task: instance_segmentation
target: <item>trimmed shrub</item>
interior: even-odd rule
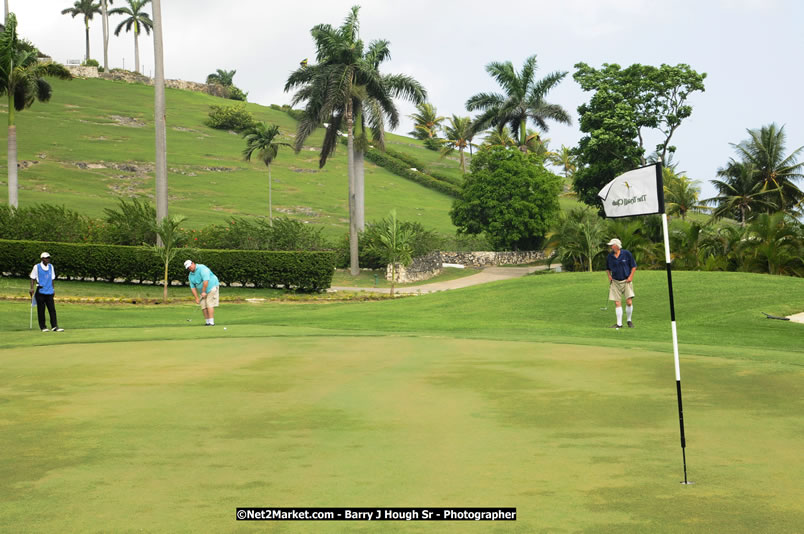
[[[187,283],[187,273],[182,264],[188,258],[209,266],[223,284],[252,284],[257,287],[281,287],[303,291],[320,291],[330,286],[335,264],[335,253],[327,251],[242,251],[193,249],[187,248],[181,250],[169,267],[169,278]],[[111,245],[78,244],[34,241],[18,241],[0,240],[0,271],[18,277],[27,277],[33,265],[39,261],[39,254],[44,250],[51,254],[58,277],[62,279],[98,279],[111,281],[116,279],[158,282],[163,278],[163,266],[148,248]]]
[[[188,235],[190,244],[196,247],[214,249],[263,250],[285,251],[300,250],[324,250],[332,247],[321,235],[322,228],[284,217],[274,218],[272,227],[267,218],[259,218],[249,219],[234,217],[228,224],[207,226],[199,231],[189,230]]]
[[[39,204],[30,207],[14,208],[7,205],[0,205],[0,239],[45,240],[57,239],[66,242],[85,242],[96,236],[99,231],[97,222],[88,217],[62,206],[46,204]]]
[[[228,98],[232,100],[243,101],[245,102],[247,100],[248,92],[244,92],[239,88],[235,86],[230,86],[229,91]]]
[[[255,121],[252,115],[246,108],[244,103],[226,106],[210,105],[209,117],[204,123],[211,128],[240,132],[253,126]]]

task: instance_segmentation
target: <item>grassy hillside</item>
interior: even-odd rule
[[[118,197],[154,197],[154,170],[153,87],[111,81],[76,79],[70,82],[52,81],[54,91],[51,103],[37,104],[17,116],[20,205],[44,202],[64,205],[92,216],[102,216],[104,208],[115,207]],[[167,88],[167,141],[171,213],[187,216],[190,228],[221,222],[231,215],[267,215],[267,172],[264,164],[243,162],[241,154],[245,142],[235,134],[211,129],[204,125],[210,105],[233,102],[203,94]],[[272,167],[274,215],[284,215],[322,225],[326,237],[340,237],[348,226],[346,150],[341,148],[322,170],[318,170],[318,148],[323,136],[319,132],[308,140],[308,146],[298,154],[289,149],[282,150]],[[455,232],[447,214],[452,200],[366,162],[366,214],[369,221],[383,217],[395,207],[403,220],[415,220],[446,235]],[[289,142],[297,125],[286,113],[250,103],[248,108],[258,120],[278,124]],[[390,134],[389,144],[403,144],[435,165],[447,167],[453,163],[422,147],[418,141]],[[0,169],[0,201],[7,202],[5,161]],[[6,144],[6,128],[0,128],[0,143]],[[6,113],[5,105],[0,105],[0,116]]]

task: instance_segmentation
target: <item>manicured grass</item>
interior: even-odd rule
[[[161,306],[62,304],[58,309],[65,333],[29,332],[27,303],[0,301],[0,522],[11,531],[86,531],[237,532],[258,528],[281,532],[467,532],[797,532],[804,521],[804,465],[800,460],[804,325],[764,319],[761,310],[780,315],[803,310],[804,280],[737,273],[673,273],[682,364],[690,486],[683,486],[665,273],[638,272],[634,329],[618,332],[604,328],[613,321],[613,311],[601,312],[606,284],[603,273],[567,273],[523,278],[461,290],[383,302],[320,304],[302,303],[222,304],[215,329],[196,326],[201,312],[192,304]],[[237,506],[516,506],[517,523],[470,525],[462,523],[301,523],[243,524],[233,520]]]
[[[53,99],[47,104],[38,103],[17,116],[19,161],[32,163],[19,171],[20,206],[43,202],[63,205],[95,217],[103,217],[105,208],[116,208],[117,199],[134,195],[154,199],[154,172],[153,87],[102,80],[75,79],[69,82],[53,80]],[[204,125],[210,105],[227,105],[235,103],[200,93],[166,89],[168,113],[167,138],[171,213],[187,217],[186,226],[193,228],[223,222],[233,216],[267,216],[267,172],[264,164],[243,162],[244,139],[229,132],[214,130]],[[283,148],[272,166],[274,216],[287,216],[323,226],[324,235],[335,241],[348,231],[346,150],[339,148],[322,170],[317,167],[322,133],[316,132],[299,154]],[[396,208],[401,220],[415,221],[446,235],[455,233],[448,215],[452,199],[366,162],[365,168],[367,221],[379,220]],[[256,119],[279,125],[286,141],[295,133],[296,123],[287,113],[254,104],[246,105]],[[116,164],[137,164],[142,172],[112,168]],[[5,147],[7,131],[0,128],[0,143]],[[4,166],[0,175],[0,187],[6,187]],[[101,165],[105,168],[79,168],[79,164]],[[136,119],[137,123],[120,124],[119,119]],[[8,197],[0,195],[0,203]]]

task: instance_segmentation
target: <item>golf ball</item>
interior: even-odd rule
[[[224,327],[224,330],[227,330],[227,327]]]

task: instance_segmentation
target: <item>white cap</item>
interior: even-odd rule
[[[188,260],[185,261],[184,264],[185,269],[189,269],[190,267],[193,263],[193,261],[188,259]]]
[[[607,244],[608,245],[616,245],[619,247],[617,248],[622,248],[622,244],[620,240],[616,238],[612,238]]]
[[[50,254],[47,252],[43,252],[40,254],[40,258],[50,258]]]

